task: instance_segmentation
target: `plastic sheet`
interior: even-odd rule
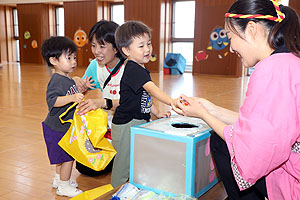
[[[151,191],[149,191],[142,189],[141,190],[132,184],[128,183],[125,183],[119,190],[119,191],[114,194],[112,199],[110,200],[196,200],[196,198],[190,197],[186,195],[182,194],[183,195],[178,195],[174,197],[166,196],[163,194],[157,194]]]

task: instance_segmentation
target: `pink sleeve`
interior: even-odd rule
[[[255,183],[257,180],[266,175],[282,164],[288,159],[291,152],[291,148],[299,134],[297,130],[299,122],[297,112],[297,89],[293,85],[293,72],[290,67],[281,66],[278,62],[268,59],[268,61],[258,64],[254,72],[251,76],[245,100],[240,110],[239,118],[234,125],[225,127],[224,132],[224,136],[232,159],[231,164],[235,178],[241,190],[246,189]],[[230,133],[232,130],[232,137]]]

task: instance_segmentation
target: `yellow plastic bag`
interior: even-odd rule
[[[86,191],[70,199],[71,200],[91,200],[95,199],[108,192],[112,190],[113,188],[111,184],[109,184],[99,187],[96,188],[91,190]]]
[[[61,122],[63,123],[70,122],[71,124],[69,129],[63,137],[58,143],[60,147],[70,155],[77,161],[82,164],[94,170],[99,171],[104,169],[108,165],[115,155],[116,151],[107,139],[103,137],[107,130],[107,113],[100,109],[95,110],[87,113],[81,116],[76,114],[78,110],[76,109],[74,113],[73,118],[65,121],[62,118],[70,109],[77,105],[75,102],[73,105],[69,107],[66,111],[59,116]],[[92,134],[99,135],[97,143],[97,148],[94,148],[88,136]]]
[[[94,148],[101,148],[107,143],[107,139],[105,138],[104,137],[107,132],[107,113],[104,111],[100,109],[98,109],[94,111],[90,111],[86,114],[82,116],[81,117],[83,124],[88,118],[88,122],[90,125],[88,131],[88,136]],[[101,122],[99,121],[100,119],[101,121]],[[100,125],[101,127],[101,128],[99,127]]]

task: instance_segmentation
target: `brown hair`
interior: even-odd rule
[[[122,50],[123,47],[129,47],[129,46],[132,42],[132,40],[133,38],[143,36],[144,34],[148,34],[150,39],[151,37],[151,30],[148,26],[143,23],[139,21],[129,21],[127,22],[126,22],[117,28],[115,34],[115,38],[117,47],[123,56],[126,57]]]

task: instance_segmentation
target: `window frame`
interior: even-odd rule
[[[194,37],[190,38],[178,38],[174,37],[175,27],[175,20],[174,22],[175,16],[175,8],[174,4],[177,2],[194,1],[196,5],[196,1],[194,0],[173,0],[172,3],[172,11],[171,28],[171,43],[176,42],[192,42],[194,41]],[[194,21],[195,23],[195,19],[194,17]]]
[[[114,2],[110,3],[109,13],[110,12],[109,16],[110,20],[116,22],[112,19],[113,11],[113,6],[122,5],[124,6],[124,23],[125,21],[125,7],[124,3],[120,2]],[[120,23],[119,25],[121,25]]]
[[[58,12],[57,12],[59,8],[60,8],[64,9],[63,5],[59,5],[55,6],[55,32],[56,36],[59,36],[58,32],[59,34],[59,26],[60,26],[62,25],[58,24]],[[63,36],[65,36],[65,21],[64,19],[64,23],[63,25],[64,29],[62,37]]]
[[[18,12],[16,7],[14,7],[12,8],[12,12],[13,18],[12,16],[13,22],[13,36],[15,40],[19,40],[19,32],[18,27],[19,29],[18,20]],[[18,31],[17,30],[18,34],[16,34],[16,28]],[[16,12],[16,16],[15,15]],[[16,17],[16,21],[15,18]]]
[[[184,38],[174,37],[175,33],[175,14],[176,16],[175,9],[175,3],[177,2],[194,1],[196,7],[196,1],[194,0],[172,0],[172,5],[171,3],[172,8],[171,9],[172,13],[171,22],[171,35],[170,40],[172,52],[173,52],[173,43],[181,43],[179,42],[186,43],[192,43],[194,46],[194,36],[190,38]],[[193,61],[192,61],[191,66],[185,68],[187,72],[192,72],[192,66]],[[194,17],[194,24],[195,22],[195,15]],[[194,29],[195,31],[195,27],[194,25]],[[193,49],[192,52],[193,54]]]

